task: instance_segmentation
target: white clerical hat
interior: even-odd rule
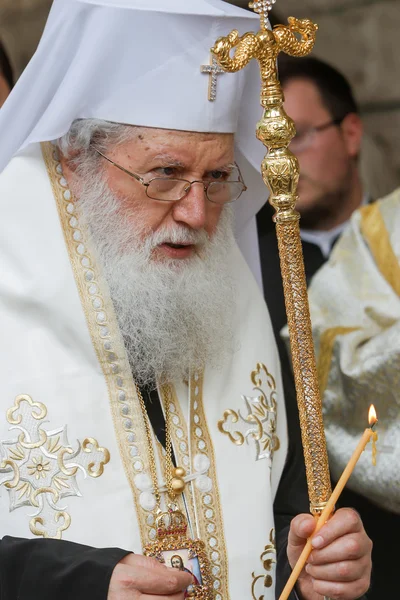
[[[255,274],[259,278],[258,259],[254,216],[265,202],[267,193],[260,174],[260,166],[265,150],[255,136],[256,123],[262,113],[259,101],[260,77],[256,61],[239,73],[222,73],[215,76],[211,88],[213,99],[209,99],[209,76],[206,66],[211,64],[210,50],[217,38],[237,28],[240,34],[259,29],[259,16],[219,0],[55,0],[43,36],[35,54],[0,113],[0,173],[14,155],[31,144],[58,138],[67,132],[73,120],[80,118],[94,118],[135,125],[202,132],[235,132],[236,156],[248,189],[236,206],[238,241]]]

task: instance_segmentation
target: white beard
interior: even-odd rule
[[[173,229],[145,232],[140,224],[141,216],[136,212],[137,225],[132,225],[132,214],[129,219],[116,211],[120,204],[103,182],[95,184],[91,182],[81,194],[78,205],[95,245],[111,295],[134,377],[139,385],[154,385],[156,379],[160,382],[181,380],[187,378],[191,370],[203,368],[206,364],[215,368],[221,368],[234,349],[233,330],[234,298],[234,286],[229,264],[229,254],[233,241],[231,207],[224,207],[216,233],[210,240],[205,231],[197,232],[177,223]],[[156,262],[152,257],[153,248],[164,241],[175,243],[196,243],[200,249],[197,254],[186,260],[170,259]]]

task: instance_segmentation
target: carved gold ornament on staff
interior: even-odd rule
[[[259,62],[261,77],[261,104],[265,112],[257,126],[256,136],[268,149],[261,168],[264,181],[270,190],[270,202],[276,211],[275,218],[290,338],[304,452],[311,511],[314,515],[320,514],[331,494],[330,478],[322,414],[322,406],[319,392],[314,352],[299,224],[299,215],[295,208],[299,170],[298,161],[288,148],[295,134],[294,124],[283,109],[283,92],[278,78],[277,57],[282,52],[299,58],[310,53],[315,43],[317,26],[308,19],[299,20],[290,16],[287,25],[276,25],[272,31],[268,29],[268,12],[272,5],[272,0],[262,0],[248,4],[260,15],[261,27],[258,33],[247,33],[240,37],[236,30],[217,40],[211,51],[221,67],[228,72],[240,71],[254,58]]]

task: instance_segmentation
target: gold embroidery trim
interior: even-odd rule
[[[328,384],[329,375],[333,352],[334,345],[337,337],[340,335],[344,335],[360,329],[359,327],[351,327],[337,326],[325,330],[321,336],[320,341],[320,349],[317,364],[317,369],[321,398]]]
[[[376,202],[366,206],[361,209],[361,231],[369,246],[372,254],[379,270],[398,296],[400,296],[400,265],[391,245],[390,240],[390,236],[379,208],[379,203]]]
[[[367,242],[379,270],[398,296],[400,296],[400,267],[396,256],[393,251],[390,241],[390,237],[388,232],[381,212],[379,208],[379,203],[375,202],[364,207],[360,210],[361,216],[361,222],[360,227],[362,234]],[[320,350],[317,365],[318,376],[320,389],[322,395],[327,387],[334,346],[336,339],[339,335],[344,335],[360,329],[360,327],[351,327],[338,326],[327,329],[321,336],[320,343]]]
[[[218,597],[224,600],[229,600],[229,570],[224,531],[224,527],[216,469],[215,455],[203,405],[203,374],[196,374],[191,377],[190,386],[190,400],[193,417],[191,421],[191,429],[190,440],[192,461],[195,454],[203,454],[208,457],[210,464],[208,475],[212,482],[212,489],[208,492],[201,492],[194,483],[193,489],[197,510],[199,536],[206,544],[206,549],[211,568],[214,589]]]
[[[127,479],[131,488],[143,546],[155,538],[154,515],[140,506],[140,491],[135,484],[136,475],[149,474],[149,460],[146,435],[139,402],[129,363],[119,329],[111,300],[106,292],[107,286],[103,280],[93,258],[86,232],[82,230],[72,195],[63,175],[56,148],[50,143],[42,143],[42,150],[56,203],[72,268],[92,342],[107,385],[111,410],[119,448]]]
[[[172,408],[170,405],[171,423],[171,438],[177,463],[177,465],[181,466],[186,470],[187,475],[191,474],[191,470],[190,447],[188,439],[188,430],[175,388],[172,384],[168,386],[172,397]],[[192,486],[187,485],[183,495],[186,501],[185,507],[183,503],[182,495],[177,499],[180,510],[187,513],[188,521],[193,531],[196,521],[194,507],[194,500],[192,490]],[[160,386],[159,392],[159,396],[164,408],[165,404],[166,393],[165,386]],[[166,481],[165,472],[164,474],[164,481]]]
[[[276,558],[275,530],[271,529],[269,537],[270,544],[266,545],[263,552],[260,557],[263,567],[267,574],[256,575],[253,571],[252,576],[253,580],[252,585],[252,600],[264,600],[265,588],[271,588],[274,582]],[[256,590],[257,585],[260,587],[260,596]]]

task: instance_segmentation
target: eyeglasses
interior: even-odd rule
[[[301,152],[307,149],[312,146],[318,133],[322,132],[331,127],[335,126],[339,126],[343,122],[343,118],[331,120],[327,123],[317,126],[297,131],[296,135],[290,143],[290,149],[295,153]]]
[[[155,177],[146,182],[141,176],[126,169],[113,161],[97,149],[94,149],[97,153],[114,166],[134,179],[144,186],[148,197],[155,200],[166,202],[176,202],[182,199],[190,192],[192,185],[198,183],[202,184],[207,198],[211,202],[219,205],[235,202],[247,188],[241,175],[239,167],[235,163],[234,167],[230,172],[226,174],[227,180],[205,182],[201,180],[190,181],[182,179],[166,177]]]

